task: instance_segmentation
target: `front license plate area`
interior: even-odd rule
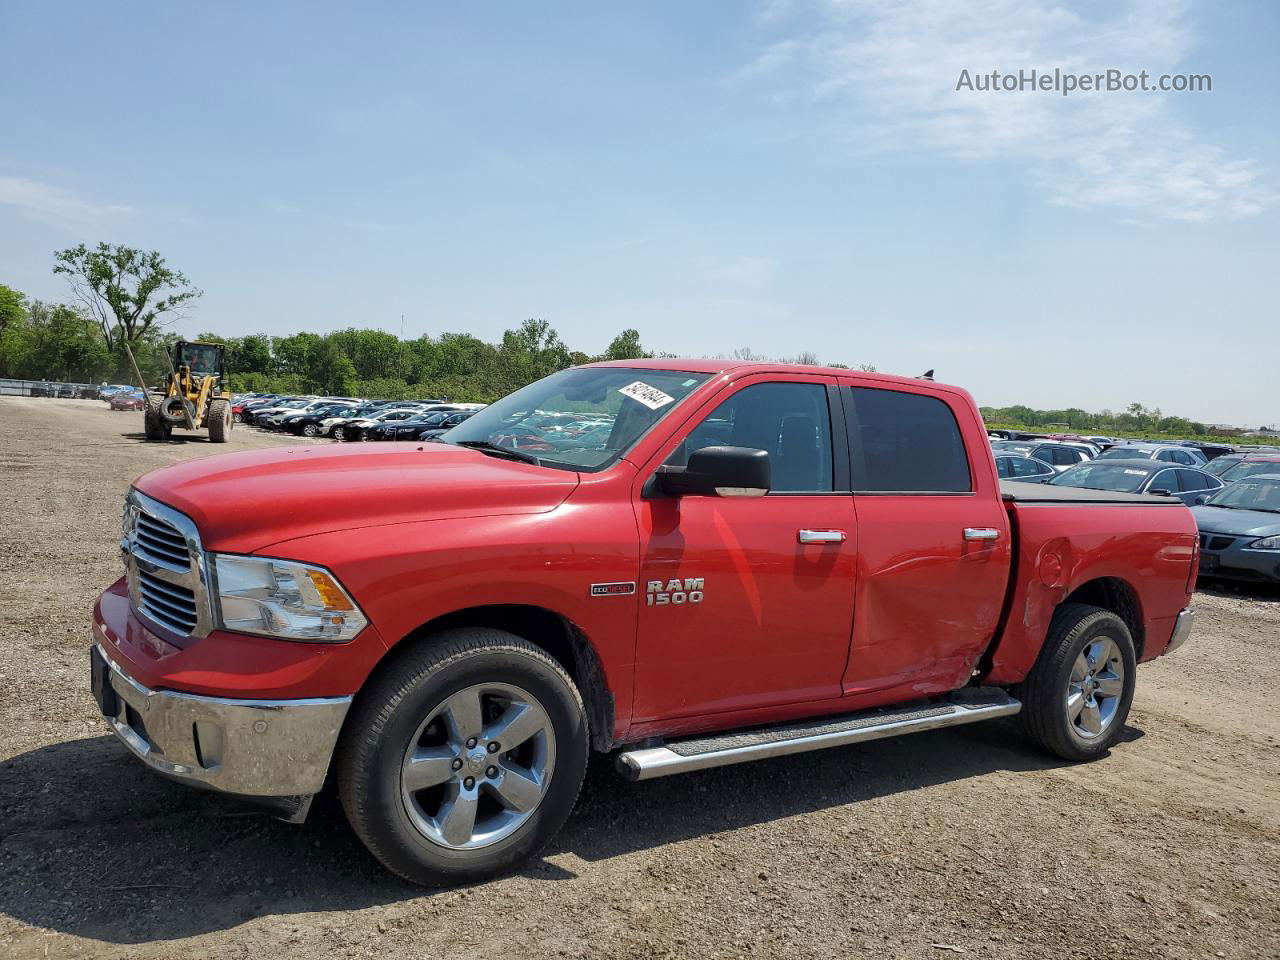
[[[1220,557],[1214,554],[1201,554],[1200,567],[1201,572],[1210,572],[1218,569],[1220,560]]]
[[[90,649],[91,685],[92,694],[101,711],[103,716],[114,717],[119,714],[119,704],[118,697],[110,682],[110,665],[96,646]]]

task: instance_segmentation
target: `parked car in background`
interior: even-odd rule
[[[1229,469],[1241,461],[1248,454],[1240,453],[1231,453],[1218,456],[1211,460],[1203,469],[1216,476],[1220,476]]]
[[[993,452],[1010,452],[1033,457],[1051,466],[1057,473],[1068,468],[1091,458],[1091,453],[1076,446],[1058,442],[1046,441],[997,441],[992,443]]]
[[[299,435],[313,437],[325,435],[327,430],[324,425],[327,421],[356,417],[361,408],[346,404],[336,403],[309,410],[288,415],[281,421],[280,429]]]
[[[1267,474],[1280,474],[1280,454],[1250,454],[1243,457],[1237,462],[1229,467],[1218,476],[1226,483],[1233,483],[1250,477]]]
[[[1215,458],[1235,452],[1235,448],[1224,444],[1188,440],[1181,441],[1179,445],[1197,450],[1203,454],[1207,460],[1211,462]]]
[[[1008,479],[1029,482],[1043,483],[1058,475],[1052,466],[1036,458],[1012,452],[994,451],[998,476],[1002,479]]]
[[[451,415],[452,411],[435,411],[433,412],[419,412],[405,419],[388,421],[365,428],[365,438],[372,441],[409,440],[416,440],[420,431],[440,425]]]
[[[403,421],[422,412],[416,408],[393,408],[368,417],[349,420],[333,428],[332,435],[335,439],[346,441],[358,441],[368,439],[365,433],[367,429],[387,423]]]
[[[140,391],[134,390],[132,391],[121,391],[113,393],[108,400],[108,405],[112,410],[133,411],[145,409],[146,395]]]
[[[300,415],[328,408],[336,404],[351,405],[359,402],[347,398],[324,397],[314,398],[291,410],[288,409],[265,413],[261,413],[255,417],[255,422],[258,426],[268,429],[280,429],[285,419],[292,416]]]
[[[452,414],[448,414],[442,422],[434,426],[429,426],[419,429],[416,439],[423,440],[434,440],[449,432],[450,430],[474,416],[477,411],[460,411]]]
[[[1053,485],[1131,493],[1161,494],[1178,498],[1189,506],[1195,504],[1199,497],[1217,492],[1224,485],[1221,480],[1200,469],[1163,464],[1150,458],[1119,459],[1111,458],[1100,458],[1070,468],[1049,481]]]
[[[1137,459],[1146,458],[1193,467],[1203,467],[1208,461],[1204,454],[1196,449],[1173,444],[1137,443],[1121,443],[1110,448],[1099,455],[1097,459]]]
[[[1280,468],[1273,473],[1252,476],[1229,485],[1192,510],[1199,530],[1201,550],[1200,574],[1247,581],[1280,582]]]

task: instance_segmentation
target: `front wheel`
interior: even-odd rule
[[[228,442],[233,423],[230,403],[224,399],[219,398],[210,401],[207,413],[207,423],[211,442],[218,443]]]
[[[331,432],[331,436],[338,441],[342,441],[346,439],[345,434],[345,428],[341,426],[335,426]]]
[[[411,882],[434,885],[476,881],[507,872],[536,854],[561,828],[575,804],[587,765],[588,731],[581,696],[564,669],[541,649],[514,635],[493,629],[468,628],[443,632],[401,652],[359,698],[347,722],[337,760],[338,789],[344,809],[356,834],[385,866]]]
[[[302,428],[302,434],[308,437],[316,437],[320,432],[320,428],[318,424],[314,423],[307,423]]]
[[[1136,677],[1136,655],[1132,636],[1125,622],[1109,610],[1072,602],[1055,612],[1043,649],[1022,688],[1024,704],[1020,717],[1024,732],[1031,741],[1043,749],[1062,758],[1077,761],[1094,759],[1107,751],[1118,740],[1131,706]]]

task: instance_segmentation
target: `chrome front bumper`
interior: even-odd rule
[[[311,796],[322,788],[341,727],[353,697],[282,700],[247,700],[212,697],[148,688],[127,675],[98,643],[92,650],[93,670],[102,674],[94,680],[95,694],[111,729],[134,754],[158,772],[184,782],[245,797],[289,798],[290,820],[303,818]]]
[[[1187,608],[1180,612],[1175,621],[1175,626],[1170,640],[1163,653],[1167,654],[1173,652],[1181,646],[1189,639],[1194,625],[1195,615],[1194,610]]]

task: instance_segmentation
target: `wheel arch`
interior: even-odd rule
[[[436,616],[416,627],[395,644],[370,675],[374,676],[408,646],[431,642],[431,638],[447,630],[468,627],[484,627],[509,632],[539,647],[559,663],[573,680],[582,696],[586,710],[592,748],[605,753],[616,745],[613,736],[615,715],[614,698],[597,651],[588,636],[570,619],[549,608],[527,604],[495,604],[467,607]],[[362,688],[369,685],[368,677]]]
[[[1139,594],[1133,586],[1121,577],[1104,576],[1089,580],[1079,585],[1056,606],[1060,607],[1069,603],[1080,603],[1092,605],[1112,612],[1126,624],[1133,638],[1137,660],[1141,660],[1145,643],[1145,623]]]

